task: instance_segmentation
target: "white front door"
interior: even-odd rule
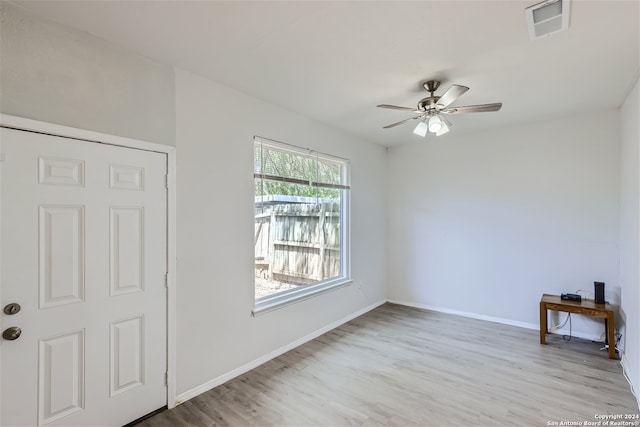
[[[167,251],[166,154],[157,153],[4,128],[0,130],[1,167],[1,329],[4,335],[0,345],[0,426],[71,425],[75,426],[122,425],[166,405],[166,295],[165,280]],[[12,303],[20,304],[20,310],[14,314],[5,313],[3,308]],[[20,337],[11,340],[12,327],[21,328]]]

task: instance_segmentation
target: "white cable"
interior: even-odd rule
[[[594,294],[591,292],[585,290],[580,289],[575,291],[576,294],[578,294],[582,293],[587,294],[582,297],[585,299],[594,299]]]
[[[549,332],[553,332],[558,330],[564,327],[568,321],[570,316],[570,313],[567,313],[567,316],[562,323],[551,327]]]

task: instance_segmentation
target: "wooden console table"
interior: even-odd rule
[[[563,300],[557,295],[543,294],[540,303],[540,344],[545,344],[548,331],[547,322],[547,310],[551,310],[585,315],[605,319],[605,324],[607,335],[607,341],[609,348],[609,359],[616,359],[615,344],[614,307],[609,304],[597,304],[592,300],[583,300],[579,302],[567,300]]]

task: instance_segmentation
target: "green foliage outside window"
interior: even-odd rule
[[[341,165],[336,163],[310,156],[302,156],[298,153],[291,153],[264,146],[261,150],[256,150],[255,157],[256,169],[267,175],[273,175],[281,177],[300,179],[309,182],[318,182],[330,184],[340,184],[342,176]],[[292,183],[266,179],[255,179],[255,196],[278,195],[285,195],[337,199],[340,195],[340,190]]]

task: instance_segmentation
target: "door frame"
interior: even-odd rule
[[[97,143],[147,151],[165,154],[167,161],[167,303],[166,311],[167,317],[167,351],[166,355],[167,369],[167,390],[166,403],[169,409],[177,406],[176,393],[176,148],[172,146],[122,137],[19,117],[0,113],[0,127],[32,132],[84,141],[88,143]],[[0,138],[0,162],[4,161],[2,150],[2,142]],[[2,348],[0,344],[0,365],[2,362]],[[2,203],[1,185],[0,187],[0,207]],[[0,413],[2,410],[2,399],[0,399]],[[2,301],[2,297],[0,293],[0,301]],[[0,262],[0,272],[2,267]],[[2,288],[0,282],[0,292]]]

